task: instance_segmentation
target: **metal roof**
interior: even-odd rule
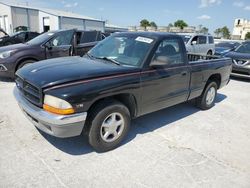
[[[57,10],[54,9],[40,8],[24,5],[22,5],[11,3],[0,2],[0,4],[6,5],[7,6],[20,8],[31,9],[41,11],[46,13],[49,14],[56,16],[72,18],[82,19],[89,20],[104,22],[104,21],[90,17],[77,14],[72,12]]]

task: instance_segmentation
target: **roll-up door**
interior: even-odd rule
[[[77,29],[84,30],[84,21],[81,19],[67,18],[63,17],[61,20],[61,28],[64,29],[72,29],[76,28]]]
[[[32,31],[34,31],[38,32],[39,30],[39,24],[38,11],[36,10],[30,10],[29,8],[28,12],[29,18],[28,16],[29,24],[29,29]]]
[[[91,30],[104,31],[104,23],[102,22],[94,21],[90,20],[86,20],[85,22],[86,28],[86,30]]]
[[[19,8],[12,8],[12,16],[13,24],[13,28],[15,28],[19,26],[24,26],[29,27],[28,24],[28,18],[27,9]]]

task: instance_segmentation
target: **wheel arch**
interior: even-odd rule
[[[18,60],[17,61],[15,68],[15,73],[22,62],[23,63],[25,61],[30,60],[35,61],[39,61],[39,59],[34,57],[24,57]]]

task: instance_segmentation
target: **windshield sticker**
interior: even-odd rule
[[[54,33],[49,33],[46,35],[50,36],[54,35]]]
[[[134,40],[141,42],[148,43],[149,44],[153,42],[153,39],[148,38],[144,37],[138,37]]]

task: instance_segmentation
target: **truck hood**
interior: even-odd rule
[[[98,60],[92,60],[86,57],[64,57],[62,58],[58,58],[47,60],[41,61],[24,67],[17,71],[17,75],[32,84],[40,88],[48,88],[53,86],[71,82],[93,78],[103,77],[104,76],[115,75],[121,73],[125,73],[136,72],[140,70],[139,68],[131,67],[120,66],[106,61]]]

